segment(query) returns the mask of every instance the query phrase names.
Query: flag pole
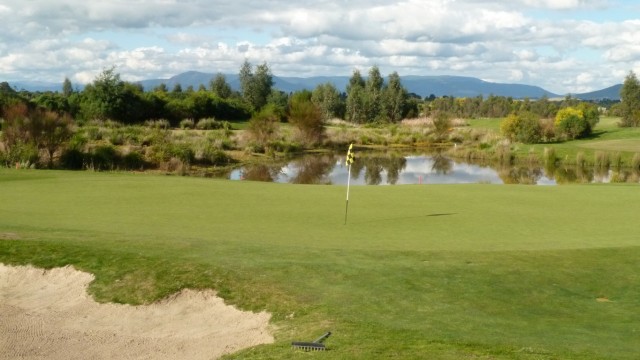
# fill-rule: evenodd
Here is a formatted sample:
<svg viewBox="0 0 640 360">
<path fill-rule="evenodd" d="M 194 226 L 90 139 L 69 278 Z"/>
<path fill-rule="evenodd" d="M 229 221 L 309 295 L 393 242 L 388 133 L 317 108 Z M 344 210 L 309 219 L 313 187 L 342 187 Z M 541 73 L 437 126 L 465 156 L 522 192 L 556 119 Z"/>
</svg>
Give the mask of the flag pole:
<svg viewBox="0 0 640 360">
<path fill-rule="evenodd" d="M 344 222 L 345 226 L 347 224 L 347 220 L 348 208 L 349 198 L 350 182 L 351 164 L 349 164 L 348 171 L 348 177 L 347 188 L 346 199 L 345 218 Z"/>
<path fill-rule="evenodd" d="M 346 197 L 345 218 L 344 223 L 346 226 L 347 222 L 348 206 L 349 200 L 349 196 L 351 172 L 351 166 L 354 160 L 353 151 L 352 153 L 353 143 L 351 143 L 348 150 L 345 163 L 348 167 L 347 189 Z"/>
</svg>

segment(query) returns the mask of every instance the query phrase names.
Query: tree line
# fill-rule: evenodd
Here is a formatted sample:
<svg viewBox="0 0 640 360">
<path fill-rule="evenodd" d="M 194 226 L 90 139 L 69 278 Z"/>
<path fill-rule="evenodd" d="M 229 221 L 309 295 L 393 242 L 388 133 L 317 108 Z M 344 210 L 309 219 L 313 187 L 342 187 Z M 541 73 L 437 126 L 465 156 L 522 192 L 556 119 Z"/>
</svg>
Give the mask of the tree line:
<svg viewBox="0 0 640 360">
<path fill-rule="evenodd" d="M 253 136 L 256 150 L 263 150 L 272 141 L 280 123 L 286 121 L 296 127 L 298 140 L 307 146 L 314 146 L 323 140 L 326 121 L 336 118 L 356 124 L 392 124 L 408 118 L 429 117 L 443 138 L 451 127 L 449 121 L 453 117 L 468 119 L 484 117 L 505 118 L 501 127 L 502 133 L 511 140 L 528 143 L 578 138 L 590 135 L 597 122 L 603 104 L 587 103 L 568 96 L 558 102 L 544 97 L 540 99 L 518 99 L 493 95 L 462 98 L 429 96 L 424 98 L 408 92 L 396 71 L 384 79 L 377 66 L 370 67 L 366 77 L 358 70 L 354 70 L 343 93 L 330 82 L 318 85 L 315 89 L 286 93 L 274 88 L 273 76 L 267 62 L 254 66 L 245 59 L 239 70 L 240 90 L 233 90 L 223 74 L 217 74 L 207 86 L 181 88 L 180 83 L 169 90 L 164 83 L 148 91 L 136 83 L 123 81 L 113 67 L 106 69 L 81 91 L 75 90 L 69 79 L 64 80 L 61 92 L 38 92 L 16 91 L 5 82 L 0 84 L 0 120 L 2 124 L 2 144 L 5 153 L 17 148 L 32 154 L 44 151 L 54 155 L 56 144 L 69 140 L 71 124 L 82 125 L 94 120 L 111 120 L 125 125 L 140 124 L 151 121 L 167 127 L 187 127 L 216 125 L 214 119 L 233 121 L 249 121 L 248 132 Z M 620 126 L 640 126 L 640 85 L 634 72 L 630 72 L 625 79 L 621 93 L 622 102 L 615 104 L 607 103 L 610 112 L 621 117 Z M 21 154 L 13 154 L 10 158 L 20 158 Z"/>
</svg>

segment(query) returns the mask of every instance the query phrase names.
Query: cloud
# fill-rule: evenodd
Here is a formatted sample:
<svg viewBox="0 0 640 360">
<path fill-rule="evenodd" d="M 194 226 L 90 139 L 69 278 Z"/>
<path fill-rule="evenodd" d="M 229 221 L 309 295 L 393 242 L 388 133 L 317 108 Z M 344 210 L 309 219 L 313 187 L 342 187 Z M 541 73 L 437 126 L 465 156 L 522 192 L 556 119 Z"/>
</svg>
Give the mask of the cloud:
<svg viewBox="0 0 640 360">
<path fill-rule="evenodd" d="M 222 1 L 133 0 L 129 1 L 43 0 L 4 0 L 0 6 L 2 41 L 0 45 L 0 72 L 12 78 L 59 81 L 70 74 L 78 81 L 84 81 L 114 64 L 125 80 L 170 76 L 188 70 L 235 73 L 245 58 L 255 63 L 268 62 L 274 74 L 303 76 L 320 75 L 349 75 L 354 68 L 365 70 L 377 64 L 385 74 L 396 71 L 401 75 L 424 74 L 446 74 L 474 76 L 495 81 L 526 81 L 556 92 L 574 92 L 578 89 L 595 89 L 621 82 L 625 74 L 640 63 L 640 46 L 636 44 L 640 29 L 640 20 L 631 18 L 623 21 L 583 19 L 573 17 L 575 13 L 600 14 L 604 11 L 615 11 L 614 3 L 605 0 L 516 0 L 509 2 L 494 0 L 407 0 L 398 2 L 357 0 L 348 2 L 303 0 L 296 2 L 278 0 L 259 2 L 246 0 Z"/>
</svg>

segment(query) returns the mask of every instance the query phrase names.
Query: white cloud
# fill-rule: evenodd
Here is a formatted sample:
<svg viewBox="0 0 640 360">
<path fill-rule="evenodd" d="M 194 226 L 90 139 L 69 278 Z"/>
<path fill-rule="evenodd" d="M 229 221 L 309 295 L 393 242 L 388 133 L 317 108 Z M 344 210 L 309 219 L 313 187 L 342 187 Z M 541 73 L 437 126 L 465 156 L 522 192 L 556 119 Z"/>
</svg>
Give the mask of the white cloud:
<svg viewBox="0 0 640 360">
<path fill-rule="evenodd" d="M 105 68 L 116 65 L 124 80 L 171 76 L 186 70 L 236 72 L 245 58 L 255 63 L 268 62 L 276 75 L 349 75 L 354 68 L 365 69 L 376 64 L 385 72 L 397 71 L 400 75 L 425 74 L 457 74 L 501 81 L 524 81 L 561 93 L 585 89 L 594 90 L 622 81 L 625 73 L 640 66 L 640 19 L 627 17 L 625 21 L 575 19 L 573 10 L 596 14 L 603 9 L 614 9 L 609 0 L 516 0 L 509 2 L 494 0 L 407 0 L 398 2 L 357 0 L 348 2 L 302 0 L 297 2 L 278 0 L 259 2 L 246 0 L 226 1 L 192 0 L 188 2 L 173 0 L 90 1 L 82 0 L 3 0 L 0 5 L 2 42 L 0 46 L 0 73 L 15 79 L 33 79 L 59 81 L 72 72 L 75 81 L 91 80 Z M 580 57 L 582 52 L 590 54 L 589 58 Z M 550 14 L 548 20 L 539 14 Z"/>
</svg>

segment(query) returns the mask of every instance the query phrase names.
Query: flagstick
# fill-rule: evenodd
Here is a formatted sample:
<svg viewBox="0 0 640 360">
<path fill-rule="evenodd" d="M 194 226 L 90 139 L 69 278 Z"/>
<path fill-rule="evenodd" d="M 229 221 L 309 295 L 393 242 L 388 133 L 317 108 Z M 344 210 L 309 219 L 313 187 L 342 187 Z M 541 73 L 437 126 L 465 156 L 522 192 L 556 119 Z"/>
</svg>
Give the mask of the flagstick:
<svg viewBox="0 0 640 360">
<path fill-rule="evenodd" d="M 351 168 L 351 164 L 349 164 L 348 173 L 347 191 L 346 198 L 345 218 L 344 224 L 346 225 L 347 223 L 348 206 L 349 200 L 350 179 Z"/>
</svg>

